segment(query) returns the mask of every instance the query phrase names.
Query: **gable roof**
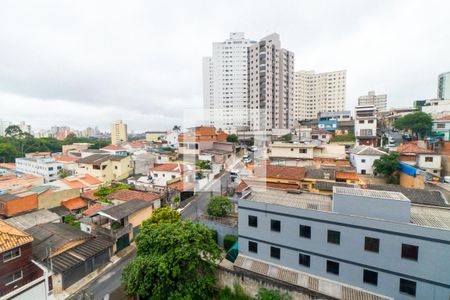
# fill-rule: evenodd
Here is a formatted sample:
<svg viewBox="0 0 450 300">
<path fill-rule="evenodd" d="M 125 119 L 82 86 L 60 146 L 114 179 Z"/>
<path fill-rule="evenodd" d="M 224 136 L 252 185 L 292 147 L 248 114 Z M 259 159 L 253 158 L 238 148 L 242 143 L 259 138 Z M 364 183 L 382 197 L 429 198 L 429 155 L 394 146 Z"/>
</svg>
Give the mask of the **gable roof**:
<svg viewBox="0 0 450 300">
<path fill-rule="evenodd" d="M 109 205 L 105 205 L 98 203 L 96 203 L 90 207 L 84 211 L 83 210 L 83 215 L 88 216 L 95 214 L 100 211 L 107 208 L 108 206 Z"/>
<path fill-rule="evenodd" d="M 91 175 L 87 174 L 78 174 L 80 175 L 75 175 L 60 179 L 63 183 L 72 188 L 84 188 L 89 187 L 93 185 L 98 185 L 102 183 L 102 181 Z"/>
<path fill-rule="evenodd" d="M 302 180 L 305 176 L 305 167 L 285 166 L 265 165 L 263 166 L 257 166 L 254 170 L 254 176 L 262 178 L 274 178 L 292 180 Z"/>
<path fill-rule="evenodd" d="M 38 224 L 53 222 L 58 222 L 61 218 L 59 215 L 46 209 L 41 209 L 36 211 L 35 211 L 4 220 L 8 224 L 22 230 L 25 230 L 34 226 Z"/>
<path fill-rule="evenodd" d="M 359 180 L 359 178 L 356 172 L 355 171 L 351 172 L 340 171 L 336 171 L 335 174 L 336 179 L 353 180 Z"/>
<path fill-rule="evenodd" d="M 180 180 L 169 184 L 169 187 L 178 191 L 182 192 L 189 191 L 193 191 L 195 186 L 195 183 L 191 182 L 184 182 Z"/>
<path fill-rule="evenodd" d="M 142 209 L 152 206 L 151 202 L 135 199 L 124 203 L 104 209 L 98 212 L 98 214 L 107 217 L 116 221 L 118 221 L 125 217 L 130 215 Z"/>
<path fill-rule="evenodd" d="M 387 154 L 386 152 L 382 151 L 371 146 L 360 146 L 352 149 L 351 152 L 356 155 L 371 155 L 378 156 L 382 155 Z"/>
<path fill-rule="evenodd" d="M 161 198 L 162 197 L 158 194 L 153 192 L 145 192 L 133 190 L 117 190 L 110 194 L 105 197 L 111 200 L 130 201 L 135 199 L 147 201 L 154 201 Z"/>
<path fill-rule="evenodd" d="M 1 220 L 0 221 L 0 253 L 4 252 L 9 250 L 31 242 L 33 241 L 33 237 L 29 234 L 20 230 Z"/>
<path fill-rule="evenodd" d="M 74 198 L 61 202 L 61 205 L 68 209 L 69 210 L 74 210 L 89 206 L 88 205 L 87 202 L 83 200 L 79 197 L 75 197 L 77 198 Z"/>
<path fill-rule="evenodd" d="M 170 172 L 175 172 L 182 173 L 186 171 L 187 169 L 187 167 L 186 166 L 182 164 L 172 163 L 166 163 L 164 164 L 156 165 L 152 168 L 149 170 L 153 171 Z"/>
<path fill-rule="evenodd" d="M 83 164 L 100 164 L 108 160 L 109 160 L 110 154 L 94 154 L 78 159 L 77 162 Z"/>
<path fill-rule="evenodd" d="M 125 150 L 127 149 L 123 147 L 118 145 L 108 145 L 100 149 L 103 150 Z"/>
<path fill-rule="evenodd" d="M 67 163 L 71 162 L 75 162 L 79 159 L 76 157 L 64 155 L 56 155 L 52 157 L 56 160 L 55 161 L 61 162 L 65 162 Z"/>
</svg>

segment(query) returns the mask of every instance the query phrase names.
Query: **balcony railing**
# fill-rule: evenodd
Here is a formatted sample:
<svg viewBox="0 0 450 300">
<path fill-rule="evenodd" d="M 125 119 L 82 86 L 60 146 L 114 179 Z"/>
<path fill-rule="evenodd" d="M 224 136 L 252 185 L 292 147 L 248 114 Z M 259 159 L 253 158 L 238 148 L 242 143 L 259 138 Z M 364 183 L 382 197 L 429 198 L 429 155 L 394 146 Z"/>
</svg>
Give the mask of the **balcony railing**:
<svg viewBox="0 0 450 300">
<path fill-rule="evenodd" d="M 95 225 L 93 227 L 94 231 L 101 234 L 106 235 L 114 239 L 118 239 L 119 238 L 125 234 L 130 233 L 132 230 L 132 225 L 130 224 L 125 225 L 125 226 L 115 229 L 104 227 L 105 226 Z"/>
</svg>

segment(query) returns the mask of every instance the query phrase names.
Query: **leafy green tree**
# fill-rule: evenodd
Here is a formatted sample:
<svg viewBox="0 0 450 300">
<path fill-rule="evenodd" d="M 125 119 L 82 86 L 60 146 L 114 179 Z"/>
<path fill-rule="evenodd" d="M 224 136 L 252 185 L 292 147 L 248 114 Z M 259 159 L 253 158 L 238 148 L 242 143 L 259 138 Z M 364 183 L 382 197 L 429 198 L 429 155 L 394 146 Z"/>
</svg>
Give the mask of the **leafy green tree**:
<svg viewBox="0 0 450 300">
<path fill-rule="evenodd" d="M 72 175 L 72 172 L 66 169 L 59 169 L 57 173 L 60 179 L 63 179 L 64 178 Z"/>
<path fill-rule="evenodd" d="M 19 156 L 18 155 L 16 147 L 10 144 L 1 143 L 0 146 L 0 162 L 14 162 L 15 158 Z"/>
<path fill-rule="evenodd" d="M 268 290 L 264 288 L 261 288 L 258 292 L 256 299 L 259 300 L 288 300 L 293 299 L 286 293 L 282 294 L 279 290 Z"/>
<path fill-rule="evenodd" d="M 160 207 L 153 212 L 150 218 L 144 221 L 144 224 L 148 225 L 155 224 L 172 223 L 176 223 L 181 221 L 181 217 L 179 213 L 175 210 L 171 210 L 170 208 L 166 207 Z"/>
<path fill-rule="evenodd" d="M 227 136 L 227 142 L 236 143 L 238 142 L 238 136 L 235 134 L 231 134 Z"/>
<path fill-rule="evenodd" d="M 378 174 L 380 174 L 386 177 L 386 182 L 391 183 L 398 184 L 398 172 L 400 165 L 399 154 L 395 152 L 391 152 L 391 153 L 383 155 L 378 159 L 374 161 L 373 166 L 374 171 Z"/>
<path fill-rule="evenodd" d="M 177 125 L 174 125 L 172 130 L 175 131 L 180 131 L 181 130 L 181 126 Z"/>
<path fill-rule="evenodd" d="M 192 299 L 210 299 L 214 293 L 216 280 L 215 273 L 216 263 L 220 258 L 220 251 L 212 236 L 212 231 L 203 224 L 195 224 L 189 221 L 178 221 L 174 223 L 165 223 L 157 224 L 145 223 L 136 239 L 137 251 L 137 257 L 123 270 L 122 279 L 126 293 L 131 296 L 138 296 L 143 299 L 159 300 Z"/>
<path fill-rule="evenodd" d="M 224 196 L 215 196 L 210 198 L 208 203 L 207 206 L 207 211 L 208 215 L 220 217 L 224 217 L 230 214 L 233 208 L 233 205 L 229 198 Z"/>
<path fill-rule="evenodd" d="M 281 137 L 284 142 L 291 142 L 292 140 L 292 135 L 293 134 L 290 133 L 286 134 Z"/>
<path fill-rule="evenodd" d="M 15 125 L 9 125 L 5 130 L 5 135 L 10 137 L 19 138 L 23 135 L 23 131 L 21 130 L 19 126 Z"/>
<path fill-rule="evenodd" d="M 196 162 L 196 166 L 200 169 L 210 169 L 210 162 L 206 160 L 199 160 Z"/>
<path fill-rule="evenodd" d="M 237 283 L 235 283 L 232 289 L 227 286 L 220 291 L 218 295 L 218 299 L 221 300 L 252 300 L 252 297 L 248 296 L 245 292 L 241 285 Z"/>
<path fill-rule="evenodd" d="M 419 138 L 423 138 L 426 134 L 430 132 L 432 128 L 432 120 L 431 115 L 423 112 L 417 112 L 411 113 L 404 116 L 395 121 L 394 127 L 401 130 L 410 130 Z"/>
</svg>

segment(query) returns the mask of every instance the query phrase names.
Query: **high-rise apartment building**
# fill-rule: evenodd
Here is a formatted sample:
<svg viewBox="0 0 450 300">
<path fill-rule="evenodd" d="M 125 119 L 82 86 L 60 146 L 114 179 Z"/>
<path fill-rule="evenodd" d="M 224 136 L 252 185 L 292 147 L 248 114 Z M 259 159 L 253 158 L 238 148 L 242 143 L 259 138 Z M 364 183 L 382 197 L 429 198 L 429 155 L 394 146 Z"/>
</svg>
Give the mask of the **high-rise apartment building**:
<svg viewBox="0 0 450 300">
<path fill-rule="evenodd" d="M 446 99 L 450 99 L 450 72 L 446 72 L 439 75 L 438 80 L 438 99 L 442 99 L 440 100 Z"/>
<path fill-rule="evenodd" d="M 248 126 L 248 77 L 247 54 L 247 48 L 256 42 L 245 38 L 244 33 L 236 32 L 230 34 L 230 38 L 222 42 L 213 43 L 213 56 L 203 58 L 203 90 L 204 106 L 206 113 L 206 117 L 209 121 L 211 125 L 224 130 L 230 130 L 237 127 Z"/>
<path fill-rule="evenodd" d="M 1 118 L 0 121 L 0 136 L 4 136 L 5 134 L 6 129 L 11 125 L 11 122 L 2 120 Z"/>
<path fill-rule="evenodd" d="M 115 145 L 121 144 L 127 142 L 127 125 L 121 120 L 119 120 L 111 124 L 111 142 L 114 146 Z"/>
<path fill-rule="evenodd" d="M 294 53 L 285 49 L 281 48 L 280 38 L 278 34 L 274 33 L 261 39 L 258 43 L 251 45 L 248 49 L 248 69 L 249 111 L 250 129 L 256 131 L 267 131 L 273 129 L 291 128 L 293 121 L 294 73 Z"/>
<path fill-rule="evenodd" d="M 295 72 L 294 95 L 294 119 L 297 121 L 301 120 L 316 119 L 321 112 L 333 112 L 342 111 L 345 109 L 346 91 L 346 70 L 342 70 L 338 71 L 319 73 L 315 73 L 315 71 L 303 71 Z"/>
<path fill-rule="evenodd" d="M 369 90 L 368 95 L 360 96 L 358 99 L 358 105 L 373 105 L 377 108 L 378 112 L 382 112 L 386 111 L 387 107 L 387 95 L 385 94 L 377 95 L 376 96 L 375 91 L 370 91 Z"/>
</svg>

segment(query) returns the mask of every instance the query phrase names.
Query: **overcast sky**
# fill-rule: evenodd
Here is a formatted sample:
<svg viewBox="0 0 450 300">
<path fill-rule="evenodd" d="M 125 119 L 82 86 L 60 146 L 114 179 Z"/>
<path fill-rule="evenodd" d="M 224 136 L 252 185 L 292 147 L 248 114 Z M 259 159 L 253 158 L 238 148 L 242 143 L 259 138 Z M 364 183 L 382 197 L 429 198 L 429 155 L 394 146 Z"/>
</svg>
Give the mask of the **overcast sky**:
<svg viewBox="0 0 450 300">
<path fill-rule="evenodd" d="M 318 72 L 347 69 L 347 108 L 352 110 L 358 96 L 374 90 L 378 93 L 388 93 L 388 107 L 409 107 L 414 99 L 436 98 L 437 75 L 450 70 L 450 1 L 382 1 L 378 0 L 332 1 L 260 1 L 119 1 L 34 1 L 0 0 L 0 119 L 15 122 L 23 120 L 32 125 L 33 129 L 47 128 L 53 125 L 67 125 L 78 129 L 96 125 L 103 129 L 109 129 L 109 124 L 116 119 L 123 119 L 133 131 L 169 129 L 175 124 L 182 124 L 183 108 L 202 108 L 202 57 L 212 54 L 212 42 L 225 40 L 234 31 L 245 32 L 246 37 L 257 40 L 273 32 L 280 33 L 282 47 L 295 52 L 296 70 L 314 69 Z"/>
</svg>

